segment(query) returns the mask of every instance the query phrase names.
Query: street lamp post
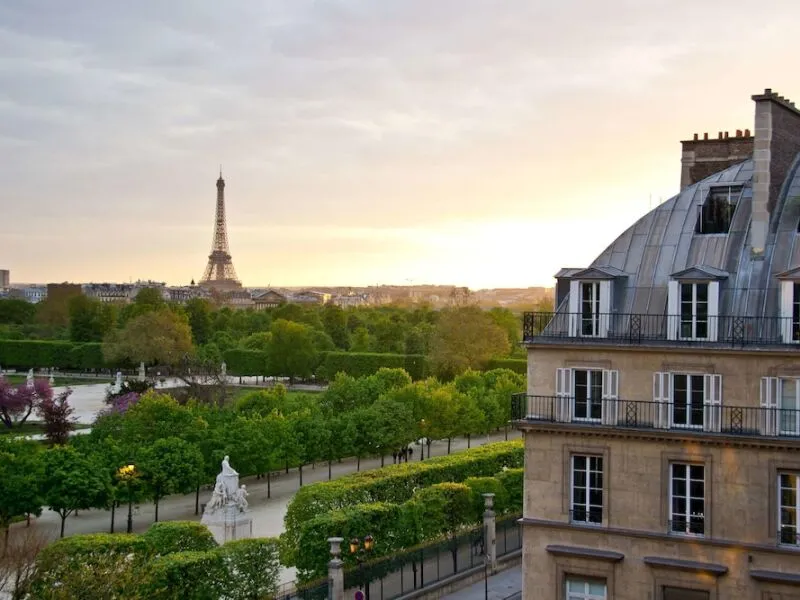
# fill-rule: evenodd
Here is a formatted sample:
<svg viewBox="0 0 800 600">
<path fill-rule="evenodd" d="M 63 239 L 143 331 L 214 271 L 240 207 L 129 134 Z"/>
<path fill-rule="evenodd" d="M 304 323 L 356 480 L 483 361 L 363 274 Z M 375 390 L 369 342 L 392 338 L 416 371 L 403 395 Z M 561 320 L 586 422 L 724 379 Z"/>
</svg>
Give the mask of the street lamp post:
<svg viewBox="0 0 800 600">
<path fill-rule="evenodd" d="M 120 480 L 125 482 L 126 484 L 128 495 L 127 533 L 132 533 L 133 514 L 132 509 L 133 502 L 132 483 L 137 474 L 135 464 L 129 464 L 119 468 L 117 475 Z"/>
<path fill-rule="evenodd" d="M 350 552 L 356 559 L 358 564 L 360 579 L 362 582 L 359 586 L 359 590 L 363 586 L 365 589 L 366 600 L 369 600 L 370 594 L 369 582 L 363 583 L 363 565 L 374 548 L 374 537 L 368 534 L 363 540 L 363 547 L 361 547 L 361 541 L 357 538 L 352 538 L 349 544 L 350 548 Z"/>
</svg>

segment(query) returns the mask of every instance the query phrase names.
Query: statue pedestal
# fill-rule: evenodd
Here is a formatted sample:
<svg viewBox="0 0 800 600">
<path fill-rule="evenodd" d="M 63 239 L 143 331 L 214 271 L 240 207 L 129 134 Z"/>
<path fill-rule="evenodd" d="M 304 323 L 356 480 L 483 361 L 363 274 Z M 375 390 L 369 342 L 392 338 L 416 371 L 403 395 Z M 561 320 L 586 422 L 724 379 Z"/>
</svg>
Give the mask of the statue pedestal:
<svg viewBox="0 0 800 600">
<path fill-rule="evenodd" d="M 200 522 L 208 528 L 219 545 L 230 541 L 252 537 L 252 519 L 249 512 L 241 512 L 237 504 L 229 501 L 226 505 L 212 512 L 205 510 Z"/>
</svg>

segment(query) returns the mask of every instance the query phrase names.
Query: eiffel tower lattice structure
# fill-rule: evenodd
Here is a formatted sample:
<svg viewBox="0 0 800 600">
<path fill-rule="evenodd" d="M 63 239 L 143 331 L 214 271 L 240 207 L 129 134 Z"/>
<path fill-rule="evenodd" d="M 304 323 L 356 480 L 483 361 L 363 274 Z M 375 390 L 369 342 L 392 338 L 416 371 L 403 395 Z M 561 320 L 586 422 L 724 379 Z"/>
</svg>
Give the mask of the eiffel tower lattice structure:
<svg viewBox="0 0 800 600">
<path fill-rule="evenodd" d="M 204 287 L 222 291 L 240 290 L 243 286 L 237 277 L 229 250 L 226 225 L 224 193 L 225 183 L 220 169 L 220 176 L 216 183 L 217 189 L 217 196 L 214 234 L 211 252 L 208 258 L 208 262 L 203 276 L 199 283 Z"/>
</svg>

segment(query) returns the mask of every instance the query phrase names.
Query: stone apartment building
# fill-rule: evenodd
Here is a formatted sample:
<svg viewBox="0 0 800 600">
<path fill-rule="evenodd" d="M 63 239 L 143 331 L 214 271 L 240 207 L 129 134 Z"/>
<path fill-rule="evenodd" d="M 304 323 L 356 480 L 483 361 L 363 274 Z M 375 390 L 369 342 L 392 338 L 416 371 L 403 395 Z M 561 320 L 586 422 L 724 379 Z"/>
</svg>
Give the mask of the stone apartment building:
<svg viewBox="0 0 800 600">
<path fill-rule="evenodd" d="M 527 313 L 523 325 L 528 354 L 528 392 L 512 401 L 513 418 L 523 433 L 526 446 L 523 569 L 524 600 L 800 600 L 800 184 L 800 113 L 791 102 L 768 90 L 756 96 L 752 155 L 694 182 L 636 222 L 587 267 L 564 269 L 557 274 L 556 313 Z M 731 157 L 729 145 L 721 144 L 721 164 Z"/>
</svg>

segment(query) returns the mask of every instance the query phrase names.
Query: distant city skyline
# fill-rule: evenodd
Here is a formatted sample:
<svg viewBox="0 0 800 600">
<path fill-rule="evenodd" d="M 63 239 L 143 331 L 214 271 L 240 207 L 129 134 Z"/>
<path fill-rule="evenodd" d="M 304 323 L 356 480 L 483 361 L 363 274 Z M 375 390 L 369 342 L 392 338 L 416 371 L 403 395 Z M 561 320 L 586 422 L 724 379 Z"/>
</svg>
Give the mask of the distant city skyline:
<svg viewBox="0 0 800 600">
<path fill-rule="evenodd" d="M 246 287 L 360 286 L 417 283 L 462 285 L 472 289 L 547 286 L 560 266 L 584 266 L 638 217 L 679 191 L 681 138 L 753 126 L 753 108 L 746 98 L 768 87 L 800 100 L 793 67 L 800 48 L 794 29 L 800 17 L 800 5 L 790 0 L 765 0 L 758 7 L 772 18 L 758 19 L 751 4 L 716 0 L 654 0 L 646 2 L 575 0 L 543 5 L 517 0 L 497 4 L 481 0 L 306 1 L 166 3 L 146 0 L 131 5 L 82 0 L 63 12 L 53 2 L 13 0 L 0 4 L 0 150 L 6 175 L 0 209 L 0 269 L 10 269 L 12 282 L 161 280 L 176 286 L 201 278 L 211 245 L 218 164 L 224 167 L 230 248 L 239 278 Z"/>
</svg>

